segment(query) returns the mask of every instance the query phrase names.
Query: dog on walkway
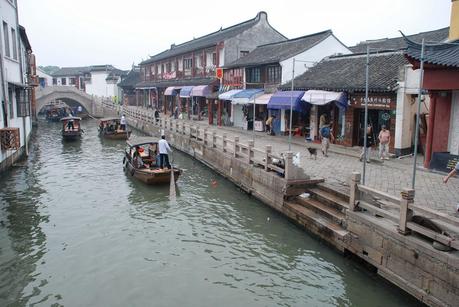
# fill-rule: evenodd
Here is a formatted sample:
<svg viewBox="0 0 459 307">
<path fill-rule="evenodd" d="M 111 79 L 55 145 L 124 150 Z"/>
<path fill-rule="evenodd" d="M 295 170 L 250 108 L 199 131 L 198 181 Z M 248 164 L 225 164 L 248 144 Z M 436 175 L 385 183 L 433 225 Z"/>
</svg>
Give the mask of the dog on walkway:
<svg viewBox="0 0 459 307">
<path fill-rule="evenodd" d="M 317 158 L 317 148 L 312 147 L 308 147 L 308 145 L 306 148 L 308 151 L 310 155 L 311 160 L 313 157 L 315 161 Z"/>
</svg>

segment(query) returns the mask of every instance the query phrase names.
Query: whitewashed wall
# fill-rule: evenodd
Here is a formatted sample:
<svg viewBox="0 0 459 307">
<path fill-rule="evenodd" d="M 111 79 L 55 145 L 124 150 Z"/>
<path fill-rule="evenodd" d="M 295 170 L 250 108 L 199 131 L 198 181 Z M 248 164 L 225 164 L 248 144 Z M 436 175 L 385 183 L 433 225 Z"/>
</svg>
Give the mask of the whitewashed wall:
<svg viewBox="0 0 459 307">
<path fill-rule="evenodd" d="M 291 58 L 285 60 L 280 62 L 282 69 L 282 84 L 283 84 L 291 80 L 292 75 L 293 61 L 294 57 L 296 61 L 295 66 L 295 77 L 300 75 L 304 73 L 307 69 L 313 66 L 324 58 L 328 56 L 340 53 L 343 54 L 349 54 L 352 52 L 332 35 L 321 42 L 309 49 Z"/>
</svg>

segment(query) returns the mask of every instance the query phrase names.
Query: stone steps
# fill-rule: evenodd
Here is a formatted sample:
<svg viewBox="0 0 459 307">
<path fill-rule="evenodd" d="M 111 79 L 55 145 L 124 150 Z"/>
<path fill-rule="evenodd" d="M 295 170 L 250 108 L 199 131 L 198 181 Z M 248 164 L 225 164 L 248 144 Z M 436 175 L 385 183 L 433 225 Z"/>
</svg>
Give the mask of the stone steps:
<svg viewBox="0 0 459 307">
<path fill-rule="evenodd" d="M 296 199 L 296 202 L 304 207 L 314 211 L 330 220 L 335 223 L 339 225 L 344 225 L 345 221 L 345 214 L 335 208 L 324 203 L 316 199 L 312 198 L 300 198 L 302 197 Z"/>
<path fill-rule="evenodd" d="M 318 187 L 314 187 L 316 188 L 312 188 L 308 189 L 308 190 L 312 197 L 323 203 L 340 211 L 343 212 L 349 208 L 349 204 L 348 201 L 344 200 L 343 197 L 334 193 L 331 193 L 327 190 L 322 189 L 324 188 Z"/>
</svg>

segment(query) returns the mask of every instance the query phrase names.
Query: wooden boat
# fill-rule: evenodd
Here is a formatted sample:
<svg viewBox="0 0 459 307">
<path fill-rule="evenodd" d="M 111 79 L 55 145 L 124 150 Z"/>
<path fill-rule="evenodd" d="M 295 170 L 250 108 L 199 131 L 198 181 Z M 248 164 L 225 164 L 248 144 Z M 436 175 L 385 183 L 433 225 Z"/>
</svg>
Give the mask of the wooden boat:
<svg viewBox="0 0 459 307">
<path fill-rule="evenodd" d="M 143 182 L 150 185 L 157 185 L 170 183 L 171 177 L 171 169 L 160 169 L 157 161 L 158 143 L 155 139 L 146 137 L 142 138 L 138 138 L 134 140 L 128 140 L 125 150 L 125 155 L 123 159 L 123 167 L 128 175 L 134 177 Z M 173 167 L 174 179 L 176 182 L 183 171 L 179 168 Z M 138 147 L 139 149 L 141 162 L 139 163 L 139 157 L 135 153 Z"/>
<path fill-rule="evenodd" d="M 62 130 L 62 135 L 64 140 L 76 140 L 81 138 L 82 131 L 80 123 L 81 119 L 82 118 L 78 117 L 68 116 L 70 117 L 65 117 L 61 118 L 61 122 L 63 123 Z"/>
<path fill-rule="evenodd" d="M 132 131 L 127 130 L 127 126 L 125 130 L 121 130 L 120 119 L 115 117 L 110 117 L 112 118 L 104 118 L 100 119 L 98 128 L 99 130 L 99 135 L 103 136 L 105 138 L 110 139 L 121 140 L 125 140 L 129 138 Z"/>
</svg>

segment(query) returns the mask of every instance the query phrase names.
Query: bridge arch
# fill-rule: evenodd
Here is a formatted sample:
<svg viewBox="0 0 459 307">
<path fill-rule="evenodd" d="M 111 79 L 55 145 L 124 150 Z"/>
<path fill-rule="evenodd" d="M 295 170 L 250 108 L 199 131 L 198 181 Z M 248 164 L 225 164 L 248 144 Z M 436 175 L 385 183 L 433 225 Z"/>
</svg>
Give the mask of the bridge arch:
<svg viewBox="0 0 459 307">
<path fill-rule="evenodd" d="M 49 86 L 44 88 L 37 91 L 36 100 L 36 108 L 37 114 L 45 106 L 56 100 L 60 100 L 64 102 L 71 107 L 74 107 L 80 105 L 90 114 L 94 114 L 94 98 L 86 93 L 81 91 L 76 88 L 72 86 Z"/>
</svg>

